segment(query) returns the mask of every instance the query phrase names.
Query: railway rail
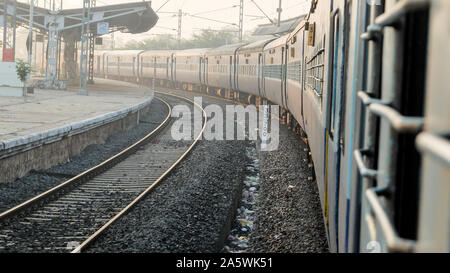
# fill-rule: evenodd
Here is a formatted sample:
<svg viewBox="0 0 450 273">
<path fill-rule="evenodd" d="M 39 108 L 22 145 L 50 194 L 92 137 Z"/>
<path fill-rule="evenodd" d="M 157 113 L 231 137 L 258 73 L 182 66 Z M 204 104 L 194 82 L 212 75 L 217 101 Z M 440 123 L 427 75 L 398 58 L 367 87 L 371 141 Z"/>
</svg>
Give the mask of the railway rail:
<svg viewBox="0 0 450 273">
<path fill-rule="evenodd" d="M 115 221 L 125 214 L 137 203 L 148 194 L 181 162 L 196 145 L 206 126 L 206 114 L 202 107 L 188 98 L 162 92 L 156 92 L 161 98 L 157 98 L 168 106 L 168 114 L 164 121 L 153 131 L 142 139 L 125 150 L 93 168 L 26 202 L 0 214 L 0 252 L 31 252 L 35 251 L 44 252 L 64 252 L 71 251 L 75 253 L 81 252 Z M 167 127 L 173 121 L 171 117 L 172 110 L 170 102 L 173 104 L 183 102 L 203 110 L 203 130 L 191 141 L 173 141 Z"/>
</svg>

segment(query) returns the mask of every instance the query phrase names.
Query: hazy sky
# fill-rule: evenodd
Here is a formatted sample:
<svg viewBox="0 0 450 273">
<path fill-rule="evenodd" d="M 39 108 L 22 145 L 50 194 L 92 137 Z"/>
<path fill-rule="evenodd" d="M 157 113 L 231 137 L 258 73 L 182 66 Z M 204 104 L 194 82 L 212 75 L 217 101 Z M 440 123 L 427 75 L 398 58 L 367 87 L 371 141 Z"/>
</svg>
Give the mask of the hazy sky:
<svg viewBox="0 0 450 273">
<path fill-rule="evenodd" d="M 160 19 L 155 27 L 146 33 L 137 35 L 117 33 L 116 38 L 116 47 L 124 46 L 129 40 L 139 40 L 151 38 L 159 34 L 172 34 L 176 37 L 177 31 L 171 29 L 176 29 L 178 25 L 178 18 L 172 14 L 167 12 L 177 12 L 180 8 L 184 13 L 182 25 L 182 38 L 189 39 L 195 32 L 205 28 L 218 29 L 225 27 L 234 27 L 228 24 L 219 23 L 202 19 L 194 18 L 188 15 L 195 15 L 235 24 L 239 23 L 239 7 L 240 0 L 170 0 L 160 11 L 159 15 Z M 244 32 L 252 31 L 259 24 L 265 24 L 269 22 L 251 0 L 244 0 Z M 282 20 L 284 20 L 304 14 L 309 10 L 310 4 L 310 0 L 282 0 Z M 254 0 L 270 18 L 276 19 L 279 0 Z M 25 28 L 18 28 L 18 42 L 16 50 L 18 57 L 22 58 L 26 58 L 26 44 L 25 40 L 29 30 Z M 97 0 L 97 6 L 111 4 L 141 2 L 138 0 Z M 78 8 L 82 7 L 82 0 L 63 0 L 63 4 L 64 8 Z M 155 11 L 163 5 L 167 0 L 154 0 L 151 5 Z M 48 3 L 53 0 L 37 0 L 39 6 L 43 6 L 44 1 Z M 29 2 L 29 0 L 17 0 L 20 2 Z M 264 18 L 258 18 L 254 16 L 260 16 Z"/>
<path fill-rule="evenodd" d="M 160 19 L 155 27 L 146 34 L 147 38 L 154 34 L 169 33 L 176 35 L 177 31 L 169 29 L 176 29 L 178 24 L 178 18 L 172 14 L 164 12 L 176 12 L 180 9 L 187 15 L 183 16 L 182 33 L 183 38 L 190 38 L 194 32 L 204 28 L 218 29 L 231 25 L 191 17 L 189 14 L 196 15 L 230 23 L 238 24 L 239 20 L 239 0 L 170 0 L 160 11 L 159 15 Z M 251 0 L 244 0 L 244 32 L 251 30 L 259 24 L 269 23 L 268 18 L 258 18 L 248 15 L 260 16 L 264 16 Z M 310 7 L 309 0 L 282 0 L 282 5 L 283 11 L 282 16 L 282 20 L 298 16 L 305 13 Z M 254 0 L 272 19 L 277 18 L 277 14 L 276 10 L 279 4 L 279 0 Z M 140 2 L 137 0 L 97 0 L 97 6 L 111 4 L 121 3 Z M 82 6 L 82 0 L 64 0 L 63 4 L 65 8 L 78 8 Z M 155 11 L 164 4 L 168 0 L 154 0 L 151 5 Z M 218 9 L 222 9 L 214 12 L 208 12 Z M 133 37 L 139 39 L 145 37 L 139 37 Z M 42 4 L 44 0 L 39 0 Z"/>
</svg>

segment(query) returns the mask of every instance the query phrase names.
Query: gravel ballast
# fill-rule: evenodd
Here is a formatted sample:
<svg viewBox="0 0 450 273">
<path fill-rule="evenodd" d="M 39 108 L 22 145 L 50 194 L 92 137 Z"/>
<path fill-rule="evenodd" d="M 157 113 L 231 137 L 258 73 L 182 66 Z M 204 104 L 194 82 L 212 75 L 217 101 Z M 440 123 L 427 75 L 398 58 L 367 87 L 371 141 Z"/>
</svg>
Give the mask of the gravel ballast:
<svg viewBox="0 0 450 273">
<path fill-rule="evenodd" d="M 253 231 L 250 236 L 248 252 L 265 253 L 328 253 L 328 246 L 321 206 L 316 180 L 311 181 L 307 178 L 313 177 L 313 171 L 308 166 L 308 155 L 305 151 L 308 147 L 303 141 L 284 126 L 280 126 L 280 145 L 278 150 L 273 152 L 260 152 L 260 181 L 256 206 L 256 218 Z"/>
<path fill-rule="evenodd" d="M 312 174 L 307 162 L 302 161 L 308 156 L 304 150 L 307 146 L 297 136 L 281 125 L 280 148 L 277 152 L 265 153 L 256 152 L 256 143 L 247 141 L 201 141 L 189 156 L 175 169 L 173 173 L 131 211 L 112 226 L 86 251 L 90 252 L 177 253 L 246 252 L 262 253 L 267 252 L 328 252 L 327 243 L 316 182 L 307 180 Z M 250 238 L 247 246 L 243 248 L 228 241 L 229 247 L 224 248 L 223 237 Z M 251 218 L 255 222 L 250 226 L 242 218 L 245 213 L 230 213 L 230 208 L 252 213 L 248 208 L 256 210 Z M 256 185 L 252 183 L 254 176 L 258 182 L 254 192 L 255 202 L 245 202 L 250 188 Z M 204 106 L 210 103 L 215 103 L 223 107 L 226 103 L 212 99 L 203 98 Z M 243 200 L 240 204 L 234 205 L 233 198 L 238 198 Z M 228 236 L 230 223 L 233 236 Z M 228 221 L 231 214 L 235 221 Z M 251 182 L 247 187 L 247 179 Z M 236 229 L 241 231 L 233 233 Z"/>
<path fill-rule="evenodd" d="M 280 126 L 280 148 L 273 152 L 259 152 L 257 143 L 249 141 L 200 141 L 192 152 L 169 175 L 127 214 L 118 220 L 85 251 L 93 253 L 199 253 L 232 252 L 279 253 L 315 253 L 328 252 L 327 242 L 316 181 L 307 180 L 314 175 L 307 162 L 307 145 L 284 126 Z M 153 130 L 166 114 L 162 109 L 163 105 L 155 100 L 149 115 L 142 119 L 146 121 L 133 130 L 114 135 L 104 145 L 92 145 L 68 163 L 54 167 L 42 173 L 33 173 L 13 183 L 0 184 L 0 211 L 3 211 L 63 182 L 72 175 L 76 175 L 98 164 L 116 154 Z M 203 106 L 213 103 L 223 107 L 232 103 L 203 97 Z M 192 93 L 175 92 L 192 98 Z M 229 247 L 224 248 L 225 238 Z"/>
<path fill-rule="evenodd" d="M 234 218 L 234 210 L 239 199 L 243 181 L 246 171 L 246 166 L 249 161 L 246 151 L 251 142 L 246 141 L 209 141 L 201 140 L 184 161 L 179 164 L 168 177 L 145 198 L 136 205 L 129 213 L 119 220 L 104 233 L 87 251 L 92 252 L 159 253 L 215 253 L 221 251 L 229 230 L 226 226 Z M 203 99 L 204 107 L 210 103 L 216 103 L 222 107 L 227 104 L 220 101 Z"/>
<path fill-rule="evenodd" d="M 201 141 L 184 162 L 179 165 L 169 177 L 143 200 L 128 214 L 116 222 L 93 246 L 89 248 L 88 252 L 165 253 L 212 253 L 221 251 L 222 230 L 232 207 L 233 200 L 237 195 L 244 175 L 247 158 L 245 153 L 246 141 L 235 141 L 231 142 L 219 141 Z"/>
<path fill-rule="evenodd" d="M 155 129 L 158 125 L 167 115 L 167 106 L 155 98 L 152 103 L 146 115 L 141 116 L 141 123 L 131 130 L 122 132 L 115 134 L 108 138 L 104 144 L 95 145 L 91 145 L 82 151 L 77 157 L 71 158 L 69 162 L 55 166 L 48 170 L 36 172 L 32 171 L 26 176 L 13 182 L 5 183 L 0 183 L 0 213 L 32 198 L 37 195 L 46 191 L 64 182 L 71 177 L 79 174 L 97 165 L 128 147 Z"/>
</svg>

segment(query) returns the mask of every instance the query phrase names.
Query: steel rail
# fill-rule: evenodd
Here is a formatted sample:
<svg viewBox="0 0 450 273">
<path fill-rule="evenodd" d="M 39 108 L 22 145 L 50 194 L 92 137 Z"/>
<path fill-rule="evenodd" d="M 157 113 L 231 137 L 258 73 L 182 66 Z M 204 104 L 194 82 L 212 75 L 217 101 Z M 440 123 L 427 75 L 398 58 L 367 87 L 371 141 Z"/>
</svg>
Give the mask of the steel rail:
<svg viewBox="0 0 450 273">
<path fill-rule="evenodd" d="M 246 107 L 252 104 L 249 104 L 244 102 L 238 101 L 231 99 L 213 95 L 207 94 L 201 92 L 195 91 L 189 91 L 181 89 L 171 88 L 167 88 L 159 87 L 159 90 L 173 91 L 176 92 L 183 92 L 188 93 L 192 95 L 198 95 L 206 98 L 224 101 L 226 102 L 230 102 L 234 104 L 244 106 Z M 273 113 L 270 113 L 272 119 L 276 120 L 281 121 L 279 117 L 274 115 Z M 263 113 L 264 111 L 260 109 L 256 106 L 258 112 Z M 264 106 L 262 103 L 260 106 Z"/>
<path fill-rule="evenodd" d="M 206 128 L 207 122 L 207 115 L 205 111 L 202 106 L 198 104 L 194 101 L 185 97 L 163 92 L 154 91 L 155 93 L 168 96 L 176 97 L 187 101 L 193 103 L 197 107 L 201 109 L 203 113 L 203 126 L 201 131 L 189 148 L 151 185 L 135 199 L 105 224 L 87 239 L 70 253 L 80 253 L 90 244 L 94 241 L 107 229 L 114 223 L 128 212 L 140 201 L 144 198 L 158 185 L 170 174 L 173 170 L 192 150 L 197 144 Z"/>
<path fill-rule="evenodd" d="M 93 177 L 98 175 L 109 169 L 133 153 L 135 149 L 140 147 L 147 141 L 152 138 L 158 133 L 164 129 L 171 119 L 172 109 L 168 103 L 162 99 L 156 98 L 165 104 L 168 108 L 168 114 L 162 123 L 150 133 L 140 140 L 126 149 L 103 162 L 55 187 L 45 192 L 40 194 L 35 197 L 12 208 L 0 214 L 0 221 L 4 220 L 9 217 L 16 215 L 24 210 L 32 207 L 44 201 L 45 199 L 73 186 L 77 185 L 86 181 Z"/>
</svg>

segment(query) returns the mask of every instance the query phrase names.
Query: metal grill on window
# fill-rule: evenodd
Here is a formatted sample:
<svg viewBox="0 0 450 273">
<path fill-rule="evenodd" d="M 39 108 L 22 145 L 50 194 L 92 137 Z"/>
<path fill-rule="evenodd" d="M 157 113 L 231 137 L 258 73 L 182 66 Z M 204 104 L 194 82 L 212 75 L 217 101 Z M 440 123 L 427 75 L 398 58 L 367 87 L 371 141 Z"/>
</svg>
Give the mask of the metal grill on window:
<svg viewBox="0 0 450 273">
<path fill-rule="evenodd" d="M 131 63 L 121 63 L 123 62 L 120 63 L 121 67 L 131 67 L 135 64 Z"/>
<path fill-rule="evenodd" d="M 323 41 L 316 50 L 316 52 L 311 59 L 307 59 L 306 64 L 306 86 L 310 88 L 317 96 L 321 97 L 323 93 L 324 81 L 324 64 L 325 50 L 323 47 Z"/>
<path fill-rule="evenodd" d="M 280 81 L 283 77 L 284 73 L 284 66 L 282 65 L 265 65 L 263 71 L 263 73 L 264 77 L 271 78 L 280 79 Z"/>
<path fill-rule="evenodd" d="M 199 65 L 197 64 L 177 64 L 176 66 L 177 70 L 182 70 L 193 71 L 197 71 L 199 69 Z"/>
<path fill-rule="evenodd" d="M 155 66 L 156 68 L 160 68 L 167 69 L 168 65 L 167 63 L 156 63 Z"/>
<path fill-rule="evenodd" d="M 293 80 L 298 82 L 301 83 L 301 79 L 302 61 L 300 60 L 298 61 L 292 62 L 288 64 L 287 71 L 287 77 L 289 80 Z"/>
<path fill-rule="evenodd" d="M 220 73 L 224 74 L 229 73 L 229 65 L 225 64 L 211 64 L 213 65 L 209 65 L 209 72 L 214 73 Z"/>
<path fill-rule="evenodd" d="M 252 76 L 256 76 L 257 74 L 257 67 L 256 65 L 248 64 L 250 65 L 242 64 L 240 65 L 239 66 L 239 74 L 241 75 Z"/>
</svg>

